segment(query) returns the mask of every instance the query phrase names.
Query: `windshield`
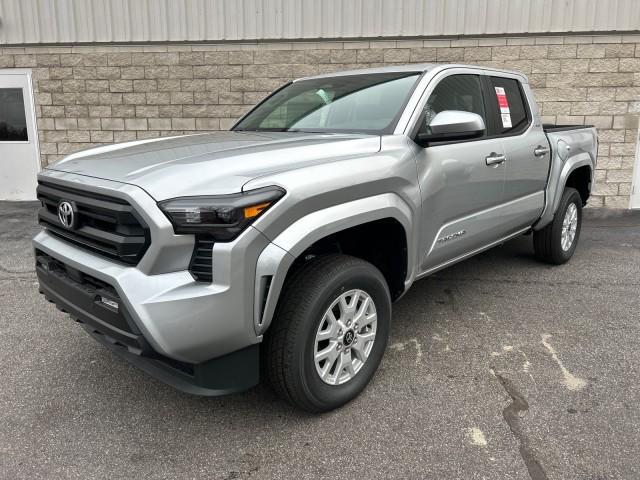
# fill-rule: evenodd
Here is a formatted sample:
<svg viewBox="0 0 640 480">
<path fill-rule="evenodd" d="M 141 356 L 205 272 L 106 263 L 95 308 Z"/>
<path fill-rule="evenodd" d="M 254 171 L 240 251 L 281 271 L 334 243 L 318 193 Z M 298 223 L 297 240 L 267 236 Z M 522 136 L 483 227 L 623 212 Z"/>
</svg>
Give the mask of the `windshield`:
<svg viewBox="0 0 640 480">
<path fill-rule="evenodd" d="M 289 84 L 262 102 L 234 127 L 234 130 L 269 131 L 291 131 L 339 133 L 370 133 L 379 134 L 390 133 L 418 79 L 420 73 L 412 72 L 396 72 L 392 73 L 364 74 L 302 80 Z"/>
</svg>

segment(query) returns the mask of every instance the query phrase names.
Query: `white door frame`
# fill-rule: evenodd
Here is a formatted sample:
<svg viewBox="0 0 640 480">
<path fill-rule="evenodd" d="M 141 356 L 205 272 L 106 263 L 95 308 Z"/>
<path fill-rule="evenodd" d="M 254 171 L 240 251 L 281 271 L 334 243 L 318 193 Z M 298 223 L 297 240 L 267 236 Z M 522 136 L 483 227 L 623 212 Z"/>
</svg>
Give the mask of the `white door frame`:
<svg viewBox="0 0 640 480">
<path fill-rule="evenodd" d="M 36 172 L 40 172 L 42 168 L 41 163 L 41 158 L 39 144 L 37 119 L 35 107 L 35 97 L 33 89 L 32 70 L 27 68 L 8 68 L 6 69 L 0 69 L 0 75 L 9 75 L 26 76 L 27 82 L 27 87 L 23 91 L 23 95 L 28 97 L 30 106 L 30 108 L 26 108 L 25 114 L 31 122 L 33 126 L 33 141 L 35 149 L 35 162 Z M 11 144 L 26 142 L 1 142 Z M 34 190 L 32 199 L 35 200 L 35 192 Z"/>
<path fill-rule="evenodd" d="M 629 207 L 633 209 L 640 209 L 640 127 L 636 138 L 636 144 L 635 159 L 633 171 L 632 176 L 632 187 L 630 199 L 630 203 Z"/>
</svg>

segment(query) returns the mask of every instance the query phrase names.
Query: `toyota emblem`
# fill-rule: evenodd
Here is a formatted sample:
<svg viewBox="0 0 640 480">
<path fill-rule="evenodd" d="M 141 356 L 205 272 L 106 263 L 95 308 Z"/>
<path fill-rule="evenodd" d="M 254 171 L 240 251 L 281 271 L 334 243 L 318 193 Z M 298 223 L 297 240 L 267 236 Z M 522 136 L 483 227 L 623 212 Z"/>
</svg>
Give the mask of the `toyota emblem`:
<svg viewBox="0 0 640 480">
<path fill-rule="evenodd" d="M 70 229 L 74 228 L 75 224 L 75 208 L 70 202 L 66 201 L 61 201 L 58 206 L 58 217 L 61 223 L 65 228 Z"/>
<path fill-rule="evenodd" d="M 353 342 L 355 337 L 353 330 L 348 330 L 345 334 L 343 340 L 343 342 L 345 346 L 346 347 L 350 346 Z"/>
</svg>

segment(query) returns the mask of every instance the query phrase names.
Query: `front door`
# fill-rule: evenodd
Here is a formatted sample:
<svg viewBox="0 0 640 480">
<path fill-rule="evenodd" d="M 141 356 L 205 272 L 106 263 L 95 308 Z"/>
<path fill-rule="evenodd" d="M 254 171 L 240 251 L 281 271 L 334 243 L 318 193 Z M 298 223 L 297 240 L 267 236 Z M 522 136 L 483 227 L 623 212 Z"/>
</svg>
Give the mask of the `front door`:
<svg viewBox="0 0 640 480">
<path fill-rule="evenodd" d="M 469 140 L 431 143 L 419 151 L 416 158 L 422 199 L 421 246 L 423 254 L 420 273 L 426 273 L 474 250 L 485 246 L 503 235 L 500 220 L 500 207 L 502 203 L 505 175 L 505 158 L 501 140 L 497 138 L 489 138 L 486 131 L 482 136 Z M 486 102 L 482 86 L 482 74 L 451 74 L 440 79 L 429 96 L 419 119 L 419 128 L 428 130 L 428 125 L 437 113 L 446 110 L 468 111 L 480 115 L 488 126 Z"/>
<path fill-rule="evenodd" d="M 30 71 L 18 69 L 0 69 L 0 200 L 36 200 L 36 176 L 40 168 L 38 144 L 35 121 Z"/>
</svg>

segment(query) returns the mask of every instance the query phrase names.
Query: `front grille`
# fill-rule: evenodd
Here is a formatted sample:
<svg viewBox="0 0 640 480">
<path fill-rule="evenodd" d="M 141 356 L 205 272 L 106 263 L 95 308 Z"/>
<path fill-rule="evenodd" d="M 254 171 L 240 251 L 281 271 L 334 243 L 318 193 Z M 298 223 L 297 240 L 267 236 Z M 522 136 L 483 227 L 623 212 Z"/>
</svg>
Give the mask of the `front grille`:
<svg viewBox="0 0 640 480">
<path fill-rule="evenodd" d="M 114 260 L 130 265 L 136 265 L 145 253 L 150 243 L 149 229 L 130 204 L 125 200 L 77 189 L 39 181 L 36 194 L 43 205 L 38 214 L 39 223 L 54 235 L 76 245 Z M 63 201 L 67 201 L 75 205 L 77 220 L 73 228 L 64 228 L 58 217 L 58 205 Z"/>
<path fill-rule="evenodd" d="M 196 235 L 193 254 L 189 266 L 189 270 L 196 280 L 203 282 L 212 282 L 212 252 L 215 241 L 211 237 L 204 235 Z"/>
</svg>

